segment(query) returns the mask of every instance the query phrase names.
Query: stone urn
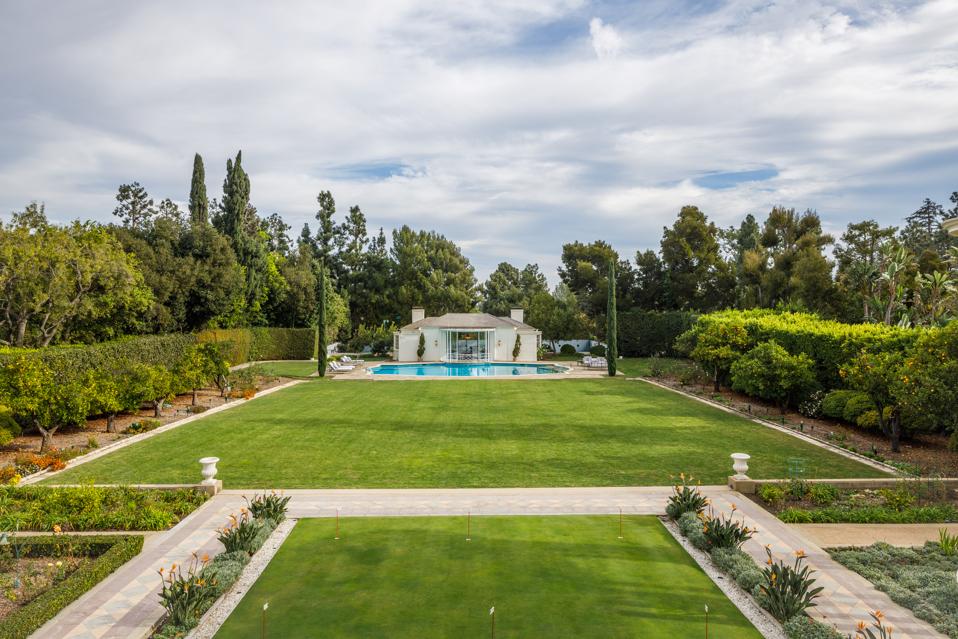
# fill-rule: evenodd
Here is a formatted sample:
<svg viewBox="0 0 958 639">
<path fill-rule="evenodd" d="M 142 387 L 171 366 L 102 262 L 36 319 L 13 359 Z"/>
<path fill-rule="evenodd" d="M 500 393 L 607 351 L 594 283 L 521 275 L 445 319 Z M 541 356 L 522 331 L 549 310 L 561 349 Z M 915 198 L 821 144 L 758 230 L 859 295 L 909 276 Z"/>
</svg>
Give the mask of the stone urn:
<svg viewBox="0 0 958 639">
<path fill-rule="evenodd" d="M 214 485 L 216 482 L 215 477 L 217 473 L 217 463 L 221 460 L 217 457 L 204 457 L 199 460 L 201 467 L 201 473 L 204 479 L 201 483 L 205 485 Z"/>
<path fill-rule="evenodd" d="M 747 475 L 748 467 L 748 460 L 750 459 L 750 455 L 743 453 L 732 453 L 731 457 L 733 461 L 733 469 L 735 472 L 734 479 L 748 479 Z"/>
</svg>

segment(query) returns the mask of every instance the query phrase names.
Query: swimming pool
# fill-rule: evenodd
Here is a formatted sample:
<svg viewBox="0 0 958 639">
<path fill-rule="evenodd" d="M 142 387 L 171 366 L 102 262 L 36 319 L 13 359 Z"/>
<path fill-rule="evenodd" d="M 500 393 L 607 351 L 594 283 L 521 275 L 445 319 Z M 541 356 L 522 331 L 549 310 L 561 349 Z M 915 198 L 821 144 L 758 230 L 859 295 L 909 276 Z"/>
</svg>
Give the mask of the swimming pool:
<svg viewBox="0 0 958 639">
<path fill-rule="evenodd" d="M 372 375 L 449 377 L 490 377 L 521 376 L 562 373 L 568 371 L 566 367 L 548 364 L 520 363 L 487 363 L 433 363 L 411 364 L 381 364 L 368 369 Z"/>
</svg>

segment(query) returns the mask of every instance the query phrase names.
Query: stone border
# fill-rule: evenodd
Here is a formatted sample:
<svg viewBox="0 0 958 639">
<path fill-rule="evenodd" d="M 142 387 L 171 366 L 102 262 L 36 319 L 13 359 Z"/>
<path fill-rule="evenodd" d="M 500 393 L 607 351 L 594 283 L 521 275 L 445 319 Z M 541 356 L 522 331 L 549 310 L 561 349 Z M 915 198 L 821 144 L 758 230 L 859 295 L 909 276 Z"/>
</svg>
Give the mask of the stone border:
<svg viewBox="0 0 958 639">
<path fill-rule="evenodd" d="M 892 465 L 881 462 L 821 440 L 812 437 L 803 433 L 754 416 L 749 416 L 709 399 L 688 393 L 645 377 L 639 377 L 631 378 L 681 395 L 737 416 L 762 426 L 776 430 L 816 446 L 830 451 L 893 475 L 902 476 L 901 471 Z"/>
<path fill-rule="evenodd" d="M 30 475 L 22 479 L 18 485 L 30 485 L 55 476 L 67 470 L 99 458 L 120 449 L 174 429 L 178 427 L 246 403 L 302 382 L 304 380 L 294 380 L 259 392 L 250 399 L 235 399 L 198 414 L 192 415 L 163 425 L 153 430 L 117 440 L 111 443 L 69 460 L 65 468 L 58 471 L 51 471 L 45 470 Z"/>
<path fill-rule="evenodd" d="M 659 518 L 665 528 L 723 593 L 766 639 L 787 639 L 782 626 L 766 611 L 760 607 L 753 597 L 740 587 L 725 573 L 716 566 L 708 554 L 692 545 L 680 532 L 676 523 L 665 517 Z"/>
<path fill-rule="evenodd" d="M 298 519 L 286 519 L 277 526 L 258 551 L 252 556 L 240 575 L 234 583 L 204 614 L 197 625 L 187 634 L 186 639 L 211 639 L 243 599 L 249 590 L 257 581 L 296 525 Z"/>
</svg>

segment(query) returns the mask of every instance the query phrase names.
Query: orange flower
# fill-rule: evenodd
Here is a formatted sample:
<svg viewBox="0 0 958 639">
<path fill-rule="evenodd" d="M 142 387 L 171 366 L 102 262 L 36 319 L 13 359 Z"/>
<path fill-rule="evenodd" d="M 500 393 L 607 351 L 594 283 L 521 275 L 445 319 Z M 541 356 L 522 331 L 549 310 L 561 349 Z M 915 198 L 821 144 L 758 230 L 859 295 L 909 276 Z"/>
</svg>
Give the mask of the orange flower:
<svg viewBox="0 0 958 639">
<path fill-rule="evenodd" d="M 62 531 L 62 529 L 60 525 L 55 525 L 54 524 L 53 529 L 54 534 L 60 534 Z"/>
<path fill-rule="evenodd" d="M 857 629 L 860 631 L 864 630 L 865 626 L 865 622 L 860 620 L 859 620 L 857 624 Z"/>
<path fill-rule="evenodd" d="M 875 610 L 873 614 L 874 617 L 879 620 L 884 618 L 884 617 L 883 613 L 879 610 Z"/>
</svg>

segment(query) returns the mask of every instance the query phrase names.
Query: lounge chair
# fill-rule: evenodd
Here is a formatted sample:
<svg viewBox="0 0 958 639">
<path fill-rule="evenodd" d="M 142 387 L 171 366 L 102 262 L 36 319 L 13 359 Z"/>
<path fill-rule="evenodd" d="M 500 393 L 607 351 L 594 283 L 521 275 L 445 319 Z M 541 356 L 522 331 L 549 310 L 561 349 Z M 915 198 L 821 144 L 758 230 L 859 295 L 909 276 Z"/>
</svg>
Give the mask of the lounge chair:
<svg viewBox="0 0 958 639">
<path fill-rule="evenodd" d="M 365 360 L 359 359 L 353 359 L 347 355 L 343 355 L 340 360 L 348 365 L 354 365 L 363 364 Z"/>
<path fill-rule="evenodd" d="M 329 368 L 334 372 L 348 372 L 354 370 L 354 366 L 347 365 L 343 365 L 334 360 L 329 362 Z"/>
</svg>

